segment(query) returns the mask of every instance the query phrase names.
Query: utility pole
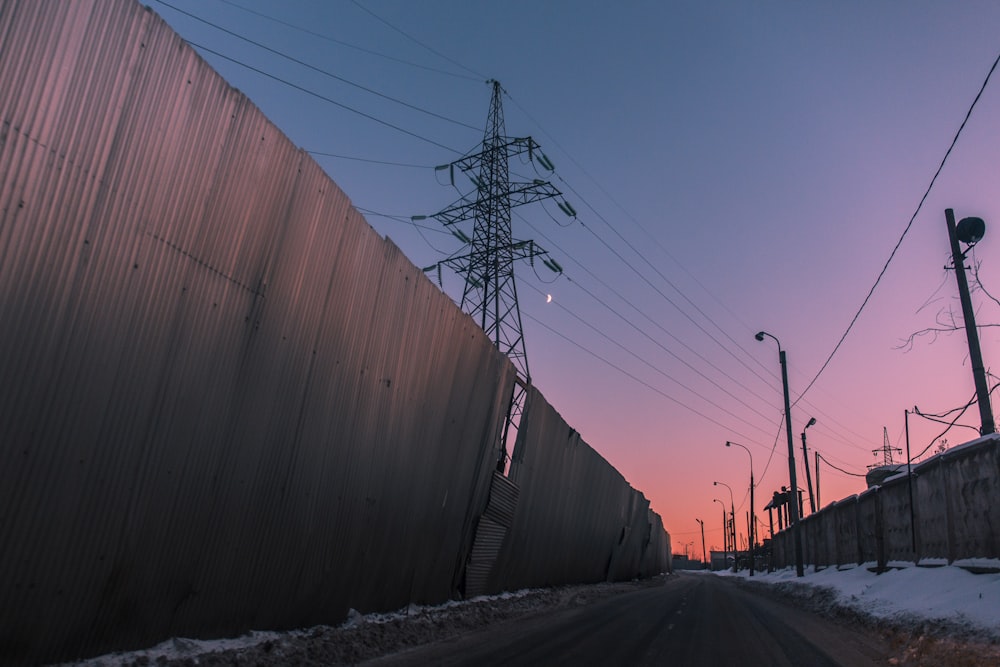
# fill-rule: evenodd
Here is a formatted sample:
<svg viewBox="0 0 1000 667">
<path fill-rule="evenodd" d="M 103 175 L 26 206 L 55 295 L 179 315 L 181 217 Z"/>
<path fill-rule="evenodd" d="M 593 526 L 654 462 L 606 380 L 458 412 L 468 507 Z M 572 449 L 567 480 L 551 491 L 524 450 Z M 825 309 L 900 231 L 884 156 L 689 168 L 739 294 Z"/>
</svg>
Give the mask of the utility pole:
<svg viewBox="0 0 1000 667">
<path fill-rule="evenodd" d="M 707 564 L 706 556 L 705 539 L 704 526 L 704 522 L 701 520 L 696 518 L 695 520 L 700 524 L 701 530 L 702 544 L 703 548 L 702 569 L 706 569 L 706 562 Z"/>
<path fill-rule="evenodd" d="M 820 454 L 817 450 L 815 453 L 815 473 L 816 495 L 816 502 L 818 506 L 821 506 L 820 499 L 820 475 L 819 473 L 820 469 L 819 464 L 820 458 Z"/>
<path fill-rule="evenodd" d="M 723 568 L 721 569 L 726 569 L 726 561 L 728 558 L 729 546 L 728 527 L 724 502 L 718 499 L 713 499 L 714 502 L 718 502 L 722 506 L 723 530 L 724 545 Z"/>
<path fill-rule="evenodd" d="M 981 420 L 981 435 L 993 434 L 996 430 L 989 398 L 989 394 L 971 299 L 964 266 L 965 254 L 960 250 L 959 241 L 965 242 L 970 248 L 982 238 L 985 228 L 984 222 L 979 218 L 963 218 L 956 227 L 953 209 L 945 209 L 945 215 L 963 315 Z"/>
<path fill-rule="evenodd" d="M 911 538 L 914 562 L 918 563 L 917 544 L 915 526 L 915 513 L 912 474 L 912 466 L 910 444 L 908 421 L 908 416 L 910 412 L 904 409 L 904 419 L 906 443 L 907 467 L 908 490 L 909 494 Z"/>
<path fill-rule="evenodd" d="M 791 422 L 789 389 L 787 371 L 787 357 L 777 338 L 762 330 L 755 335 L 756 340 L 763 341 L 764 337 L 769 337 L 777 343 L 779 351 L 779 362 L 781 369 L 784 400 L 786 434 L 787 442 L 791 500 L 790 505 L 789 523 L 793 536 L 793 542 L 796 565 L 796 577 L 804 577 L 803 550 L 799 517 L 800 513 L 797 501 L 797 484 L 794 457 L 794 448 Z"/>
<path fill-rule="evenodd" d="M 437 269 L 440 283 L 440 266 L 448 266 L 465 279 L 460 307 L 474 318 L 500 351 L 512 361 L 518 373 L 502 430 L 497 470 L 503 473 L 509 456 L 508 447 L 519 424 L 527 388 L 531 383 L 514 274 L 514 261 L 540 258 L 549 270 L 561 274 L 562 268 L 532 241 L 513 240 L 511 226 L 511 208 L 562 195 L 560 191 L 547 181 L 536 179 L 531 182 L 510 182 L 509 161 L 512 157 L 525 155 L 551 173 L 553 167 L 532 138 L 511 138 L 506 136 L 501 97 L 503 91 L 499 83 L 493 79 L 491 103 L 481 151 L 436 169 L 448 171 L 453 185 L 456 169 L 468 176 L 477 189 L 475 199 L 463 198 L 451 206 L 433 215 L 457 237 L 468 244 L 468 252 L 450 257 L 436 264 L 424 268 L 424 272 Z M 474 220 L 471 239 L 454 225 L 470 219 Z M 566 203 L 560 203 L 560 209 L 569 216 L 576 212 Z M 418 220 L 427 216 L 413 216 Z"/>
<path fill-rule="evenodd" d="M 817 504 L 814 500 L 813 494 L 812 483 L 810 476 L 806 439 L 806 430 L 816 423 L 816 419 L 811 417 L 804 428 L 801 434 L 803 453 L 803 458 L 810 504 L 810 512 L 814 514 L 817 510 Z"/>
</svg>

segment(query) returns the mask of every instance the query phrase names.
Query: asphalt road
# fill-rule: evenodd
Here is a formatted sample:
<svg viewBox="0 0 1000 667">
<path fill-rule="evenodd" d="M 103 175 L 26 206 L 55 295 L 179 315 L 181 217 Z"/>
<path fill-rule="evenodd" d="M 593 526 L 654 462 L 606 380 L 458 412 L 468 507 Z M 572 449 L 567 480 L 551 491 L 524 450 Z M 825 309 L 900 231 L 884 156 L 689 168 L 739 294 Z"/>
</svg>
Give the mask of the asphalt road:
<svg viewBox="0 0 1000 667">
<path fill-rule="evenodd" d="M 727 578 L 693 574 L 683 574 L 668 578 L 664 584 L 609 598 L 586 606 L 519 618 L 490 628 L 365 663 L 374 667 L 422 665 L 574 665 L 629 666 L 633 665 L 781 667 L 886 665 L 891 647 L 875 633 L 863 628 L 851 628 L 746 589 Z"/>
</svg>

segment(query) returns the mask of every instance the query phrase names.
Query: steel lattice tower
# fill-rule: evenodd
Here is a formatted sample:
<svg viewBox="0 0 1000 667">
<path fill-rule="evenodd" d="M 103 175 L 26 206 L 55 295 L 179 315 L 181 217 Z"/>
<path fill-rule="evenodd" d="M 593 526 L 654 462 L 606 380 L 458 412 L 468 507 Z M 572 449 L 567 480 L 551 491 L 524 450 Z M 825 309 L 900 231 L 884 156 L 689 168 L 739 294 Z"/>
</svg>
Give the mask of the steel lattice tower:
<svg viewBox="0 0 1000 667">
<path fill-rule="evenodd" d="M 469 242 L 468 252 L 447 259 L 424 270 L 448 266 L 465 278 L 461 308 L 475 319 L 489 338 L 514 363 L 519 375 L 503 432 L 501 454 L 497 469 L 503 470 L 507 456 L 507 444 L 511 426 L 517 427 L 530 377 L 514 271 L 514 262 L 546 255 L 533 241 L 517 241 L 512 238 L 511 211 L 513 207 L 561 195 L 559 191 L 547 181 L 536 179 L 531 182 L 510 182 L 509 159 L 525 154 L 551 172 L 551 165 L 532 138 L 508 138 L 505 133 L 500 84 L 495 79 L 492 83 L 492 98 L 481 151 L 438 168 L 449 169 L 453 183 L 456 168 L 468 175 L 477 188 L 475 200 L 464 199 L 433 216 L 448 227 L 472 218 L 473 230 L 471 240 L 460 231 L 453 230 L 457 237 Z M 542 259 L 551 270 L 561 271 L 560 266 L 551 260 Z"/>
</svg>

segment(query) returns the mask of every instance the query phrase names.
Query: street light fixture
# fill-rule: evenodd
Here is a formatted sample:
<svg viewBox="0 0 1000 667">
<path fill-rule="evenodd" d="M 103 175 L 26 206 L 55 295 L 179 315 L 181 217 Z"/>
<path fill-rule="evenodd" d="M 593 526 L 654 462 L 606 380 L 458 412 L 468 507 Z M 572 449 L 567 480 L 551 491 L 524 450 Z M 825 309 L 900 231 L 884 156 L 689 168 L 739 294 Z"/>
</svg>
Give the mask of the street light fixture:
<svg viewBox="0 0 1000 667">
<path fill-rule="evenodd" d="M 727 447 L 735 446 L 740 447 L 747 452 L 750 460 L 750 531 L 749 535 L 750 547 L 750 562 L 749 575 L 751 578 L 754 574 L 754 566 L 756 543 L 756 531 L 754 497 L 754 486 L 755 488 L 752 458 L 752 454 L 748 447 L 739 443 L 728 441 L 726 443 Z"/>
<path fill-rule="evenodd" d="M 786 433 L 787 437 L 790 486 L 792 497 L 789 508 L 790 520 L 792 529 L 796 563 L 796 577 L 804 577 L 803 554 L 799 523 L 799 515 L 797 499 L 797 487 L 792 430 L 790 414 L 790 403 L 787 373 L 787 362 L 785 352 L 782 348 L 779 340 L 774 336 L 764 331 L 760 331 L 755 336 L 756 341 L 763 341 L 765 336 L 774 340 L 778 346 L 780 367 L 781 365 L 784 399 Z"/>
<path fill-rule="evenodd" d="M 734 498 L 731 487 L 727 484 L 715 481 L 713 481 L 713 485 L 723 485 L 728 489 L 731 499 L 731 510 L 730 514 L 731 528 L 731 542 L 733 549 L 734 560 L 733 573 L 737 572 L 738 550 L 736 538 L 736 532 L 734 506 Z"/>
</svg>

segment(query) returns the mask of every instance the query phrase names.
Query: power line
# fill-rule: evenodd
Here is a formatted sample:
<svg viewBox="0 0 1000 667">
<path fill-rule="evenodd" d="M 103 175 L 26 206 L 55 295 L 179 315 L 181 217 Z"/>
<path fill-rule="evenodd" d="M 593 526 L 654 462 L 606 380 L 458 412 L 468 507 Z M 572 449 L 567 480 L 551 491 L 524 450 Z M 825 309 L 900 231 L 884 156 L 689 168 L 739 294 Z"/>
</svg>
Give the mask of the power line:
<svg viewBox="0 0 1000 667">
<path fill-rule="evenodd" d="M 319 151 L 309 150 L 307 152 L 312 155 L 317 156 L 331 157 L 340 159 L 391 166 L 429 170 L 434 168 L 426 165 L 378 160 L 358 157 Z"/>
<path fill-rule="evenodd" d="M 857 321 L 883 277 L 914 222 L 935 183 L 973 111 L 988 83 L 1000 60 L 1000 54 L 993 63 L 954 137 L 908 223 L 858 310 L 826 360 L 804 390 L 800 393 L 793 406 L 806 394 L 823 372 L 839 349 Z"/>
<path fill-rule="evenodd" d="M 822 460 L 828 465 L 834 469 L 842 473 L 850 476 L 857 477 L 865 478 L 867 476 L 865 474 L 853 473 L 843 469 L 837 466 L 832 463 L 821 453 L 817 451 L 816 453 L 819 457 Z"/>
<path fill-rule="evenodd" d="M 351 0 L 353 4 L 367 13 L 385 25 L 433 54 L 466 71 L 478 77 L 482 82 L 489 78 L 482 75 L 463 64 L 437 51 L 394 25 L 382 17 L 365 7 L 355 0 Z"/>
<path fill-rule="evenodd" d="M 480 128 L 439 114 L 380 92 L 366 86 L 362 85 L 293 57 L 228 29 L 168 3 L 163 0 L 155 0 L 160 4 L 229 35 L 253 45 L 261 49 L 340 82 L 381 98 L 435 118 L 461 126 L 479 132 Z"/>
<path fill-rule="evenodd" d="M 599 329 L 594 325 L 570 310 L 561 304 L 557 302 L 557 306 L 585 326 L 597 333 L 613 345 L 630 355 L 652 370 L 696 396 L 720 411 L 739 421 L 753 428 L 757 428 L 763 432 L 759 427 L 732 412 L 728 409 L 681 382 L 653 364 L 649 361 Z M 541 291 L 529 283 L 525 284 L 541 295 Z M 740 401 L 746 407 L 755 412 L 750 406 Z M 759 411 L 757 414 L 764 417 Z"/>
<path fill-rule="evenodd" d="M 716 425 L 743 438 L 752 440 L 751 437 L 723 424 L 711 416 L 707 415 L 648 383 L 562 333 L 556 330 L 528 313 L 523 314 L 529 319 L 597 359 L 629 378 L 678 405 Z"/>
<path fill-rule="evenodd" d="M 581 222 L 581 226 L 586 229 L 624 264 L 630 268 L 636 275 L 712 341 L 763 382 L 768 383 L 760 374 L 724 345 L 673 300 L 669 297 L 631 264 L 624 259 L 621 254 L 589 227 Z M 690 303 L 690 299 L 682 292 L 657 269 L 630 243 L 591 205 L 569 184 L 559 175 L 559 180 L 572 192 L 610 229 L 634 252 L 647 263 L 660 278 Z M 696 310 L 714 324 L 711 320 L 695 306 Z"/>
<path fill-rule="evenodd" d="M 766 368 L 728 335 L 722 327 L 706 314 L 682 291 L 668 279 L 637 249 L 630 243 L 585 199 L 559 175 L 560 181 L 588 207 L 607 227 L 613 231 L 662 279 L 689 303 L 711 324 L 760 366 Z M 580 221 L 581 226 L 597 238 L 603 245 L 670 304 L 722 349 L 760 380 L 771 387 L 769 381 L 744 362 L 728 347 L 724 345 L 696 322 L 693 317 L 657 288 L 632 265 L 626 262 L 624 258 L 592 229 Z M 850 432 L 854 432 L 807 401 L 806 404 L 813 408 L 814 413 Z M 777 380 L 778 378 L 773 371 L 768 371 L 772 379 Z M 846 445 L 857 446 L 847 440 L 840 438 Z M 750 389 L 740 383 L 746 390 Z M 854 433 L 857 437 L 861 434 Z M 708 364 L 714 368 L 714 364 Z"/>
<path fill-rule="evenodd" d="M 697 277 L 678 260 L 633 216 L 570 154 L 553 138 L 529 112 L 508 94 L 508 97 L 552 142 L 620 211 L 651 239 L 656 246 L 718 304 L 748 330 L 752 331 L 746 323 L 742 322 L 726 305 L 700 282 Z M 778 379 L 777 375 L 753 356 L 734 339 L 713 319 L 705 313 L 682 291 L 662 274 L 648 258 L 626 241 L 608 221 L 578 192 L 567 183 L 567 188 L 582 201 L 613 231 L 649 266 L 667 283 L 733 344 L 751 359 L 774 379 Z"/>
<path fill-rule="evenodd" d="M 723 387 L 653 337 L 634 322 L 577 281 L 566 276 L 568 280 L 579 289 L 649 341 L 715 386 L 732 399 L 740 403 L 759 416 L 771 422 L 769 418 Z M 672 333 L 653 320 L 647 313 L 598 277 L 585 266 L 571 255 L 562 251 L 565 255 L 586 273 L 657 328 L 724 377 L 746 390 L 752 396 L 760 398 L 757 393 L 715 365 Z M 540 231 L 525 220 L 528 225 L 554 248 L 562 250 Z"/>
<path fill-rule="evenodd" d="M 398 103 L 403 104 L 403 105 L 439 118 L 443 118 L 446 120 L 451 120 L 438 115 L 419 108 L 396 99 L 389 96 L 384 95 L 367 87 L 356 84 L 340 77 L 332 74 L 321 69 L 299 60 L 286 55 L 276 50 L 259 43 L 220 26 L 195 15 L 180 9 L 162 0 L 158 0 L 161 4 L 174 10 L 178 12 L 186 15 L 207 25 L 245 41 L 276 55 L 286 58 L 292 61 L 309 68 L 340 81 L 342 81 L 350 85 L 354 86 L 371 93 Z M 319 155 L 326 155 L 334 157 L 340 157 L 344 159 L 353 159 L 368 162 L 380 164 L 389 164 L 397 166 L 407 166 L 417 168 L 428 168 L 421 165 L 414 165 L 399 163 L 391 163 L 384 161 L 373 160 L 369 160 L 364 158 L 352 158 L 348 156 L 342 156 L 335 154 L 329 153 L 325 153 L 318 151 L 311 151 L 312 154 Z M 684 294 L 664 276 L 660 274 L 661 278 L 662 278 L 682 296 L 690 303 L 692 303 L 690 299 Z M 603 306 L 604 305 L 617 314 L 624 320 L 630 323 L 634 327 L 636 326 L 626 318 L 612 308 L 602 302 Z M 618 234 L 621 239 L 635 252 L 641 256 L 641 253 L 630 244 L 619 234 Z M 733 395 L 715 382 L 711 381 L 718 388 L 731 397 L 735 398 Z M 425 242 L 433 249 L 439 252 L 441 251 L 434 246 L 434 245 L 430 243 L 428 239 L 421 234 L 421 235 Z M 711 321 L 711 319 L 706 316 L 695 304 L 691 304 L 701 313 L 703 317 L 705 317 Z M 679 357 L 669 350 L 661 345 L 660 347 L 666 351 L 679 359 Z M 669 334 L 688 349 L 692 351 L 690 347 L 687 346 L 681 341 L 671 334 Z M 636 331 L 637 330 L 651 340 L 654 340 L 649 336 L 636 327 Z M 469 128 L 473 127 L 456 121 L 451 121 Z M 710 363 L 708 364 L 717 370 L 717 371 L 722 372 L 721 370 L 714 366 L 715 365 Z M 668 299 L 670 303 L 680 310 L 681 310 L 678 306 Z M 744 405 L 752 410 L 754 410 L 744 402 L 740 401 Z M 640 309 L 636 308 L 637 312 L 642 312 L 645 316 L 645 313 Z M 649 261 L 644 259 L 648 265 L 653 266 Z M 730 376 L 729 376 L 723 372 L 730 380 L 734 379 Z M 216 53 L 216 55 L 220 55 L 220 57 L 226 57 L 221 54 Z M 717 328 L 721 329 L 718 325 L 713 322 Z M 254 70 L 257 71 L 266 75 L 267 74 L 258 70 Z M 701 355 L 697 355 L 701 358 L 707 362 Z M 280 79 L 278 79 L 287 84 L 288 82 Z M 606 243 L 604 244 L 610 249 L 612 249 Z M 238 63 L 248 67 L 250 67 L 242 63 Z M 211 50 L 206 48 L 207 51 L 212 52 Z M 608 224 L 606 220 L 604 220 L 605 224 Z M 595 298 L 593 294 L 591 292 L 591 296 Z M 647 315 L 647 317 L 652 323 L 652 321 Z M 636 307 L 632 304 L 629 304 L 632 305 L 634 309 Z M 690 367 L 690 363 L 686 365 Z M 619 256 L 624 262 L 624 259 Z M 760 414 L 758 411 L 757 413 L 759 416 Z M 590 229 L 591 233 L 594 232 Z M 288 85 L 294 85 L 293 83 Z M 691 322 L 694 322 L 693 318 Z M 609 225 L 609 227 L 614 228 Z M 724 335 L 726 333 L 723 331 Z M 576 194 L 579 196 L 579 193 Z"/>
<path fill-rule="evenodd" d="M 239 60 L 223 54 L 198 43 L 189 40 L 185 40 L 189 45 L 255 72 L 285 85 L 322 100 L 353 113 L 417 139 L 457 154 L 461 154 L 460 151 L 371 115 L 325 96 L 276 76 Z"/>
<path fill-rule="evenodd" d="M 473 77 L 419 64 L 405 60 L 334 38 L 293 24 L 243 6 L 229 0 L 221 0 L 219 1 L 243 11 L 303 33 L 308 34 L 332 43 L 412 67 L 429 71 L 444 75 L 472 81 L 481 82 L 483 77 Z"/>
</svg>

